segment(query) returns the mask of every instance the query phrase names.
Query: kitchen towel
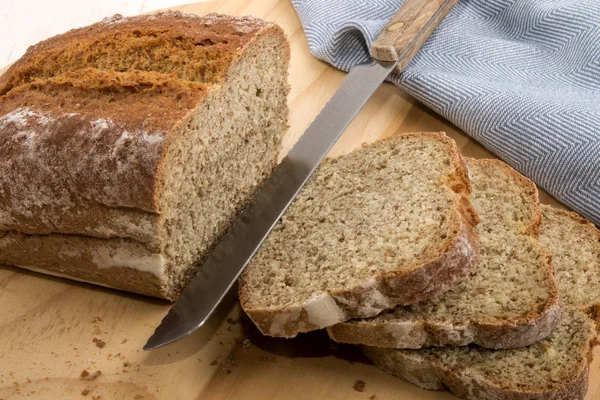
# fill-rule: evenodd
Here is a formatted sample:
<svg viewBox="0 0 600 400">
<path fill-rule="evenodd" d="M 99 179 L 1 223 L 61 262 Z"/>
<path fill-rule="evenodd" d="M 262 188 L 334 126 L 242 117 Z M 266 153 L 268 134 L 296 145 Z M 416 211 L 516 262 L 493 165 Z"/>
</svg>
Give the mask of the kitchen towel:
<svg viewBox="0 0 600 400">
<path fill-rule="evenodd" d="M 600 0 L 460 0 L 402 74 L 394 74 L 388 79 L 403 88 L 420 101 L 453 123 L 487 148 L 566 204 L 600 226 Z M 368 59 L 368 47 L 404 0 L 291 0 L 304 28 L 312 54 L 344 71 Z"/>
</svg>

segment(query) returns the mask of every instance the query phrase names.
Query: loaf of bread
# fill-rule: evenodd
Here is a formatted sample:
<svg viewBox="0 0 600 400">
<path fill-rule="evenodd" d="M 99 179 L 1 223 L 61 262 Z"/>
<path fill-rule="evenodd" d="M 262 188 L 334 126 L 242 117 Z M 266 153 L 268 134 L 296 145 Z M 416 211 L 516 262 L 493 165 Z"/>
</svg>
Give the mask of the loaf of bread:
<svg viewBox="0 0 600 400">
<path fill-rule="evenodd" d="M 403 348 L 477 344 L 489 348 L 510 348 L 526 346 L 545 338 L 556 328 L 560 314 L 558 294 L 549 252 L 537 240 L 541 219 L 537 189 L 533 183 L 500 160 L 467 160 L 473 190 L 470 199 L 481 219 L 475 230 L 478 236 L 481 253 L 481 263 L 468 277 L 443 295 L 425 302 L 397 308 L 370 319 L 348 321 L 328 328 L 329 336 L 336 341 L 382 347 Z"/>
<path fill-rule="evenodd" d="M 33 46 L 0 79 L 0 263 L 168 299 L 175 299 L 209 251 L 276 164 L 282 138 L 287 128 L 287 110 L 289 48 L 283 31 L 274 24 L 251 17 L 233 17 L 213 14 L 202 17 L 171 12 L 128 18 L 118 16 L 52 38 Z"/>
<path fill-rule="evenodd" d="M 364 146 L 346 155 L 324 162 L 284 216 L 242 275 L 239 287 L 241 306 L 262 332 L 269 336 L 292 337 L 299 333 L 323 328 L 353 318 L 369 317 L 400 304 L 411 304 L 440 295 L 461 280 L 478 262 L 478 247 L 472 229 L 478 218 L 467 198 L 470 188 L 466 167 L 453 141 L 442 133 L 422 133 L 397 136 Z"/>
<path fill-rule="evenodd" d="M 588 385 L 588 371 L 592 356 L 592 349 L 597 341 L 598 328 L 597 323 L 600 306 L 600 232 L 589 222 L 572 213 L 543 206 L 543 220 L 540 236 L 541 243 L 551 250 L 559 291 L 563 304 L 559 325 L 548 338 L 526 347 L 516 349 L 490 350 L 474 346 L 435 348 L 416 350 L 400 350 L 363 346 L 365 353 L 382 369 L 426 389 L 449 390 L 458 397 L 476 400 L 486 399 L 501 400 L 531 399 L 546 400 L 559 399 L 584 400 Z"/>
</svg>

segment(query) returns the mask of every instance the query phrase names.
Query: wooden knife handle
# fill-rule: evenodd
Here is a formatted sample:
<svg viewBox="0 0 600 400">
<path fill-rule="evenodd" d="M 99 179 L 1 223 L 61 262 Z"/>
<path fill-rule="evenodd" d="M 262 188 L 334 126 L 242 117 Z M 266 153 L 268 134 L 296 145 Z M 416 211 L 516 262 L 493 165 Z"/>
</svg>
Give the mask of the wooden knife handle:
<svg viewBox="0 0 600 400">
<path fill-rule="evenodd" d="M 381 61 L 395 61 L 403 57 L 396 70 L 403 70 L 417 52 L 448 13 L 458 0 L 406 0 L 373 43 L 370 50 L 371 57 Z"/>
</svg>

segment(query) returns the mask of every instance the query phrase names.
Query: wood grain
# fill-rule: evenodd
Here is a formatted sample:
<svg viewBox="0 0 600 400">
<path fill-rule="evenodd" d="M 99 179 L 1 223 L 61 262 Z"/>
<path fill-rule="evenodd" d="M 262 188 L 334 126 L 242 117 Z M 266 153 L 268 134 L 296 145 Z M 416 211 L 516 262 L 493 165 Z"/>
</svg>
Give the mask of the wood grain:
<svg viewBox="0 0 600 400">
<path fill-rule="evenodd" d="M 245 399 L 368 399 L 375 394 L 377 399 L 413 400 L 454 399 L 449 393 L 425 391 L 384 373 L 371 365 L 353 347 L 332 345 L 323 332 L 315 332 L 290 340 L 262 337 L 248 320 L 239 321 L 241 312 L 231 294 L 204 328 L 172 345 L 149 352 L 141 351 L 142 346 L 169 309 L 169 304 L 148 298 L 47 276 L 11 267 L 0 267 L 0 399 L 91 399 L 98 396 L 102 399 L 217 399 L 222 400 Z M 178 9 L 199 14 L 218 12 L 238 15 L 249 14 L 279 23 L 287 33 L 292 47 L 291 82 L 291 129 L 285 141 L 285 150 L 289 149 L 341 83 L 345 74 L 311 57 L 302 29 L 293 9 L 287 0 L 220 0 L 213 2 L 185 6 Z M 376 93 L 332 150 L 330 156 L 347 153 L 361 144 L 401 132 L 422 131 L 446 131 L 457 143 L 465 155 L 472 157 L 488 157 L 492 155 L 459 130 L 427 109 L 394 85 L 385 84 Z M 600 376 L 597 363 L 592 364 L 588 400 L 600 400 Z M 81 379 L 82 370 L 102 373 L 92 381 Z M 354 391 L 353 386 L 358 379 L 367 383 L 363 392 Z M 99 348 L 93 338 L 106 342 Z M 543 201 L 558 204 L 548 196 Z"/>
<path fill-rule="evenodd" d="M 371 46 L 370 53 L 372 57 L 381 61 L 396 61 L 403 55 L 402 59 L 396 69 L 402 71 L 452 8 L 459 0 L 406 0 L 397 12 L 391 19 Z"/>
</svg>

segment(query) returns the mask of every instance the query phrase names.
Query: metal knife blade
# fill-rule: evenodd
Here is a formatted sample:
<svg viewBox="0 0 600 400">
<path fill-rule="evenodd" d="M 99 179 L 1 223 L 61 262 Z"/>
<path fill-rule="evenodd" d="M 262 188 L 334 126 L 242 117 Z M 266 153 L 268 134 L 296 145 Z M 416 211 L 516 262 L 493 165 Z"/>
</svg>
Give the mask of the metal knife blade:
<svg viewBox="0 0 600 400">
<path fill-rule="evenodd" d="M 404 17 L 403 26 L 411 26 L 410 16 L 422 17 L 423 9 L 430 8 L 431 3 L 439 3 L 426 20 L 416 24 L 418 28 L 402 46 L 392 45 L 401 50 L 400 56 L 394 61 L 389 62 L 374 60 L 352 68 L 341 86 L 278 166 L 258 190 L 252 201 L 241 213 L 204 263 L 195 277 L 185 289 L 143 348 L 149 350 L 171 343 L 188 335 L 204 324 L 217 307 L 278 221 L 305 184 L 319 164 L 374 92 L 399 63 L 406 65 L 416 52 L 415 47 L 424 41 L 456 0 L 407 0 L 377 40 L 382 39 L 388 33 L 398 34 L 397 29 L 390 28 L 399 15 Z"/>
</svg>

